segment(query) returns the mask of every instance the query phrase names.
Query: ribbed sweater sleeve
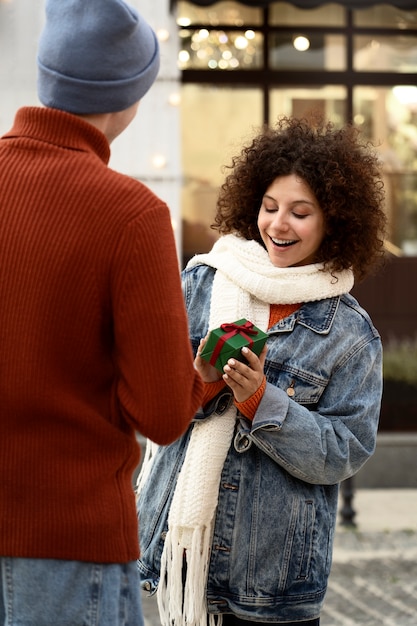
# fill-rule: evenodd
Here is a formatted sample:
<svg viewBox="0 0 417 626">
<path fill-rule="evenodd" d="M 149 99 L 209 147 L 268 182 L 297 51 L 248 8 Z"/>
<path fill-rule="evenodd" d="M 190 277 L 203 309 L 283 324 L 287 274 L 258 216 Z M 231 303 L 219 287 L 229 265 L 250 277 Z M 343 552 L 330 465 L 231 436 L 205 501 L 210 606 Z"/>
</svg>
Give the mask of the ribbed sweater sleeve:
<svg viewBox="0 0 417 626">
<path fill-rule="evenodd" d="M 118 246 L 113 280 L 116 359 L 119 366 L 120 376 L 118 393 L 121 407 L 126 418 L 145 436 L 162 445 L 170 443 L 184 431 L 197 408 L 202 391 L 202 383 L 193 365 L 191 346 L 189 341 L 185 310 L 180 287 L 180 278 L 169 213 L 166 207 L 157 206 L 145 210 L 140 217 L 127 225 Z"/>
</svg>

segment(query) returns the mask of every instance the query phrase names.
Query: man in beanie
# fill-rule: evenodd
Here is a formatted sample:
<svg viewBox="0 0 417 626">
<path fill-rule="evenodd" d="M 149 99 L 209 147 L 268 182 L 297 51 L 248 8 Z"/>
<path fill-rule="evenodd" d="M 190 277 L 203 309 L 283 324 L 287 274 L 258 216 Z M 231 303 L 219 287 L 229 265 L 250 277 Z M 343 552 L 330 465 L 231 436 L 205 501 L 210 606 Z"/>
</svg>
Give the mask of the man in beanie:
<svg viewBox="0 0 417 626">
<path fill-rule="evenodd" d="M 162 445 L 173 442 L 187 427 L 202 399 L 202 383 L 193 365 L 174 240 L 168 207 L 140 182 L 109 169 L 110 143 L 126 128 L 135 115 L 138 103 L 154 82 L 159 68 L 159 51 L 154 32 L 141 16 L 122 0 L 46 0 L 46 21 L 39 45 L 39 98 L 43 107 L 24 107 L 18 111 L 12 129 L 0 139 L 0 540 L 0 624 L 34 626 L 95 626 L 139 625 L 143 623 L 136 563 L 139 553 L 132 475 L 140 460 L 136 432 Z"/>
</svg>

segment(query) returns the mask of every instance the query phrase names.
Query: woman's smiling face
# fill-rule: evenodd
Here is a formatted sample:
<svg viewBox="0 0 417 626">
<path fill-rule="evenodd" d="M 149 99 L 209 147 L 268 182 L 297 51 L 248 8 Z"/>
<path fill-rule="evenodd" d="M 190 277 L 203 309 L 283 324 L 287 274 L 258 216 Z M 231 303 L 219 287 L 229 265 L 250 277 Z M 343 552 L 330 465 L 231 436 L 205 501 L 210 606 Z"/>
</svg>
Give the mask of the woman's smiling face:
<svg viewBox="0 0 417 626">
<path fill-rule="evenodd" d="M 266 190 L 258 216 L 257 224 L 263 242 L 273 265 L 280 268 L 305 265 L 320 262 L 317 253 L 325 235 L 325 222 L 324 215 L 312 191 L 306 182 L 294 174 L 276 178 Z"/>
</svg>

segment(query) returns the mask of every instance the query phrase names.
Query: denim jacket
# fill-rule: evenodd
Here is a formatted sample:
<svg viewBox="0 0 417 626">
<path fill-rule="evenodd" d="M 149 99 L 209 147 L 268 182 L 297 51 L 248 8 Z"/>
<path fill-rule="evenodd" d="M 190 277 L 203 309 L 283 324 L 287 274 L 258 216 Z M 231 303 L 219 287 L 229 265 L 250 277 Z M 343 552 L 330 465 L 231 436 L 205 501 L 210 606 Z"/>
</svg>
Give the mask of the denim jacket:
<svg viewBox="0 0 417 626">
<path fill-rule="evenodd" d="M 268 332 L 265 372 L 267 380 L 266 390 L 252 422 L 241 416 L 237 419 L 234 437 L 223 468 L 213 535 L 207 586 L 207 605 L 210 613 L 233 613 L 243 619 L 281 623 L 313 619 L 320 614 L 331 565 L 333 539 L 337 516 L 338 484 L 358 471 L 374 452 L 382 391 L 382 351 L 380 338 L 368 315 L 350 294 L 305 304 L 297 311 L 273 326 Z M 160 559 L 167 526 L 167 514 L 193 425 L 186 434 L 170 446 L 159 448 L 148 481 L 139 496 L 141 557 L 139 567 L 143 588 L 153 593 L 158 583 Z M 189 318 L 190 336 L 194 351 L 207 332 L 212 283 L 215 269 L 201 265 L 183 272 L 183 290 Z M 195 420 L 209 419 L 211 414 L 224 412 L 232 401 L 231 393 L 226 389 L 196 414 Z"/>
</svg>

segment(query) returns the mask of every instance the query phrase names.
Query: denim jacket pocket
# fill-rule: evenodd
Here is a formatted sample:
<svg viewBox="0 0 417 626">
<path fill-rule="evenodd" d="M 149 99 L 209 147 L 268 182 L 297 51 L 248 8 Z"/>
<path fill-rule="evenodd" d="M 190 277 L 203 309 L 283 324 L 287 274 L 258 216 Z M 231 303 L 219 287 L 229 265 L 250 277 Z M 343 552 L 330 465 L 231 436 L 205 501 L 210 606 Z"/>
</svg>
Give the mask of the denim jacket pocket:
<svg viewBox="0 0 417 626">
<path fill-rule="evenodd" d="M 268 381 L 285 391 L 290 398 L 300 404 L 312 409 L 317 405 L 328 383 L 328 378 L 309 371 L 296 368 L 286 364 L 278 364 L 273 362 L 269 362 L 266 369 Z"/>
</svg>

